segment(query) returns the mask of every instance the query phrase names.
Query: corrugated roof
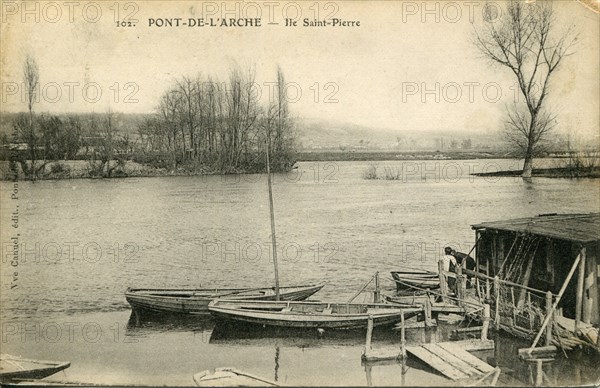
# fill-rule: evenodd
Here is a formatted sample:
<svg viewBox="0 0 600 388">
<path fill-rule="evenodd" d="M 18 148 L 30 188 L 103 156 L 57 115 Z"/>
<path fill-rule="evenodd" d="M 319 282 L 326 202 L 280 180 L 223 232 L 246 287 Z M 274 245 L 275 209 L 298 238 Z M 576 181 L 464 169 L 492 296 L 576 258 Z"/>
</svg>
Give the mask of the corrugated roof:
<svg viewBox="0 0 600 388">
<path fill-rule="evenodd" d="M 555 214 L 541 215 L 534 217 L 488 222 L 472 225 L 473 229 L 492 229 L 528 233 L 583 243 L 588 243 L 596 241 L 600 241 L 600 213 L 591 213 L 587 214 Z"/>
</svg>

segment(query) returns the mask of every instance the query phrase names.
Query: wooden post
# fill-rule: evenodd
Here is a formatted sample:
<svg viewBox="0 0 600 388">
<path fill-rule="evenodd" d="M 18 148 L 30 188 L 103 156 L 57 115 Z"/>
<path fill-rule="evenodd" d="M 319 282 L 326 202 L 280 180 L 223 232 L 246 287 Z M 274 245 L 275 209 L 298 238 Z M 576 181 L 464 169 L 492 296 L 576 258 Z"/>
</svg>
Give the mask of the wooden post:
<svg viewBox="0 0 600 388">
<path fill-rule="evenodd" d="M 401 357 L 404 358 L 406 357 L 406 350 L 405 346 L 406 342 L 405 337 L 405 320 L 404 311 L 402 311 L 401 318 Z"/>
<path fill-rule="evenodd" d="M 372 372 L 371 374 L 372 366 L 368 363 L 365 364 L 365 369 L 367 384 L 368 387 L 372 387 Z"/>
<path fill-rule="evenodd" d="M 586 256 L 587 261 L 586 268 L 586 279 L 584 283 L 585 288 L 584 297 L 584 304 L 583 321 L 589 324 L 593 322 L 597 322 L 599 320 L 598 311 L 599 306 L 597 298 L 599 294 L 598 289 L 598 270 L 600 266 L 595 265 L 597 259 L 594 255 Z"/>
<path fill-rule="evenodd" d="M 402 367 L 401 374 L 401 386 L 405 386 L 405 376 L 407 372 L 408 369 L 406 365 L 406 358 L 402 358 L 401 363 L 401 369 Z"/>
<path fill-rule="evenodd" d="M 375 284 L 374 299 L 374 303 L 380 303 L 380 291 L 379 276 L 379 272 L 376 272 L 374 276 L 375 276 Z"/>
<path fill-rule="evenodd" d="M 464 287 L 464 281 L 462 273 L 462 266 L 457 264 L 456 269 L 456 295 L 458 303 L 458 305 L 462 307 L 463 306 L 464 292 L 463 285 Z M 466 263 L 466 258 L 465 260 L 465 265 Z"/>
<path fill-rule="evenodd" d="M 440 289 L 442 296 L 442 300 L 445 304 L 447 301 L 447 296 L 448 294 L 446 277 L 444 273 L 444 265 L 443 260 L 439 260 L 438 263 L 439 278 L 440 284 Z"/>
<path fill-rule="evenodd" d="M 546 313 L 549 314 L 553 314 L 552 309 L 552 293 L 549 291 L 547 291 L 546 296 Z M 550 346 L 552 343 L 552 325 L 547 325 L 546 332 L 545 346 Z"/>
<path fill-rule="evenodd" d="M 542 385 L 543 381 L 543 361 L 539 359 L 537 360 L 536 361 L 536 375 L 535 386 L 537 387 Z"/>
<path fill-rule="evenodd" d="M 496 330 L 500 330 L 500 308 L 499 310 L 500 300 L 499 279 L 497 275 L 494 278 L 494 282 L 495 304 L 495 320 L 494 318 Z"/>
<path fill-rule="evenodd" d="M 424 316 L 425 327 L 429 327 L 433 326 L 432 318 L 431 313 L 432 315 L 432 310 L 431 301 L 428 297 L 425 302 L 424 308 L 424 312 L 425 318 Z"/>
<path fill-rule="evenodd" d="M 488 333 L 490 317 L 490 305 L 488 304 L 484 304 L 483 307 L 483 320 L 481 334 L 481 340 L 484 341 L 488 339 Z"/>
<path fill-rule="evenodd" d="M 369 315 L 368 320 L 367 332 L 366 336 L 365 353 L 364 351 L 365 357 L 371 349 L 372 336 L 373 328 L 373 319 L 372 315 Z"/>
<path fill-rule="evenodd" d="M 479 231 L 476 232 L 475 253 L 475 264 L 476 262 L 475 272 L 478 273 L 480 272 L 479 253 L 478 243 L 480 238 Z M 477 276 L 476 275 L 474 279 L 475 283 L 476 291 L 476 295 L 479 299 L 479 301 L 481 301 L 480 288 L 479 277 Z"/>
<path fill-rule="evenodd" d="M 576 296 L 576 303 L 575 326 L 575 332 L 577 332 L 580 321 L 581 322 L 583 306 L 583 295 L 585 275 L 585 264 L 586 260 L 585 255 L 586 253 L 585 248 L 582 248 L 580 253 L 581 259 L 579 265 L 578 279 L 577 283 Z"/>
<path fill-rule="evenodd" d="M 501 372 L 501 369 L 498 367 L 495 368 L 495 373 L 493 379 L 491 383 L 491 386 L 496 386 L 497 383 Z"/>
</svg>

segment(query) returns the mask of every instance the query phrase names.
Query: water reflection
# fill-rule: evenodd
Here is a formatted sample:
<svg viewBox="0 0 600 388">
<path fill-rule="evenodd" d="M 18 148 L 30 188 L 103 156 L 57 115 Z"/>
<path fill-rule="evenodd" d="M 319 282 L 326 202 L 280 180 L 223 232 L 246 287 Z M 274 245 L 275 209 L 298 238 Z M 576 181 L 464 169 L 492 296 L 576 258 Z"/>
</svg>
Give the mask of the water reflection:
<svg viewBox="0 0 600 388">
<path fill-rule="evenodd" d="M 275 342 L 279 344 L 291 346 L 319 346 L 330 343 L 338 343 L 357 344 L 364 341 L 364 334 L 359 331 L 342 331 L 320 332 L 316 330 L 311 330 L 292 328 L 281 328 L 263 327 L 251 325 L 219 324 L 214 327 L 209 343 L 220 344 L 230 343 L 233 344 L 262 344 Z"/>
<path fill-rule="evenodd" d="M 210 315 L 185 315 L 181 314 L 149 313 L 140 314 L 132 311 L 126 326 L 126 333 L 134 335 L 149 335 L 154 332 L 191 332 L 208 331 L 212 330 L 215 324 Z"/>
<path fill-rule="evenodd" d="M 280 348 L 278 345 L 275 350 L 275 362 L 274 381 L 276 382 L 278 381 L 279 363 L 280 352 Z"/>
<path fill-rule="evenodd" d="M 412 368 L 418 369 L 423 368 L 423 365 L 419 365 L 419 363 L 407 358 L 402 358 L 395 360 L 364 361 L 361 363 L 365 371 L 366 385 L 370 387 L 373 386 L 373 368 L 377 369 L 379 367 L 398 367 L 400 374 L 400 384 L 397 386 L 406 386 L 406 375 L 409 369 Z"/>
<path fill-rule="evenodd" d="M 296 328 L 277 328 L 220 321 L 216 322 L 209 316 L 193 316 L 177 314 L 148 314 L 138 315 L 131 313 L 126 328 L 126 335 L 134 337 L 150 337 L 168 332 L 178 332 L 201 333 L 209 344 L 227 348 L 248 349 L 255 349 L 261 353 L 268 349 L 273 351 L 271 370 L 274 381 L 281 381 L 281 369 L 289 370 L 290 366 L 282 362 L 282 357 L 289 354 L 292 349 L 299 349 L 303 351 L 310 349 L 334 349 L 347 348 L 362 349 L 365 343 L 366 330 L 328 330 L 324 331 Z M 600 363 L 600 356 L 583 351 L 559 354 L 555 360 L 543 364 L 540 373 L 537 365 L 521 361 L 517 355 L 518 349 L 529 346 L 529 342 L 515 338 L 503 333 L 497 333 L 494 338 L 496 346 L 494 350 L 471 352 L 477 357 L 491 365 L 501 367 L 501 373 L 498 385 L 505 386 L 549 386 L 562 385 L 570 383 L 581 384 L 600 381 L 600 373 L 597 368 Z M 413 386 L 418 375 L 436 373 L 426 364 L 409 357 L 404 360 L 391 360 L 372 362 L 360 362 L 364 370 L 365 385 L 370 386 L 374 385 L 375 376 L 397 375 L 396 384 L 403 386 L 407 383 Z M 437 327 L 428 329 L 420 328 L 407 330 L 406 335 L 407 344 L 447 341 L 450 330 L 455 327 L 441 324 Z M 399 346 L 399 332 L 386 327 L 375 328 L 373 335 L 373 347 Z"/>
<path fill-rule="evenodd" d="M 474 354 L 491 364 L 499 366 L 502 370 L 500 385 L 525 386 L 536 386 L 536 381 L 543 386 L 570 385 L 578 385 L 593 382 L 600 383 L 600 371 L 598 367 L 600 363 L 600 355 L 594 352 L 587 352 L 585 349 L 566 353 L 558 353 L 554 360 L 543 363 L 540 377 L 536 364 L 520 360 L 518 356 L 518 349 L 530 346 L 530 342 L 521 340 L 504 333 L 497 333 L 494 338 L 496 346 L 492 356 L 481 355 L 474 352 Z"/>
</svg>

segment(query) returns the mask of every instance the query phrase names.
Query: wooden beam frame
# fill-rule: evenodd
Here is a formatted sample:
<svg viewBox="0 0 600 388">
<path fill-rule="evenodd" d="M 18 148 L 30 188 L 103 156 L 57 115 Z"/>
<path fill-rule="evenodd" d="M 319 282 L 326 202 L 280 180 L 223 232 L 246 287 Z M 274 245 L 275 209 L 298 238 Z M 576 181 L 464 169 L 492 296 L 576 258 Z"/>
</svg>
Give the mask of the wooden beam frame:
<svg viewBox="0 0 600 388">
<path fill-rule="evenodd" d="M 586 253 L 586 249 L 584 246 L 580 251 L 580 255 L 581 259 L 579 265 L 578 277 L 576 293 L 576 300 L 575 323 L 575 331 L 577 331 L 579 324 L 582 320 L 583 304 L 583 297 L 585 274 Z"/>
</svg>

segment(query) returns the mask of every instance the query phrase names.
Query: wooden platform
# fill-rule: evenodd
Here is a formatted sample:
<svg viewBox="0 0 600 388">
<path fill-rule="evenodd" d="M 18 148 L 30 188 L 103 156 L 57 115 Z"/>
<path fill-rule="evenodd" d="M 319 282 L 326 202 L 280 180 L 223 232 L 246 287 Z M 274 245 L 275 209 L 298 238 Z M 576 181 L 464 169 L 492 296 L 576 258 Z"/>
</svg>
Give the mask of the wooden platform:
<svg viewBox="0 0 600 388">
<path fill-rule="evenodd" d="M 368 362 L 372 361 L 395 360 L 401 358 L 401 348 L 398 346 L 389 346 L 384 348 L 374 349 L 369 349 L 363 352 L 362 359 Z M 444 344 L 448 344 L 454 349 L 461 349 L 467 352 L 469 351 L 484 350 L 493 350 L 495 346 L 494 341 L 492 340 L 466 339 L 468 340 L 453 341 L 445 342 L 436 344 L 434 345 Z M 415 345 L 413 346 L 407 346 L 406 349 L 419 347 L 421 345 Z"/>
<path fill-rule="evenodd" d="M 453 380 L 459 380 L 476 378 L 494 371 L 494 367 L 469 353 L 465 347 L 460 345 L 462 341 L 453 341 L 449 342 L 432 343 L 415 346 L 407 346 L 406 351 L 429 365 L 447 377 Z"/>
</svg>

